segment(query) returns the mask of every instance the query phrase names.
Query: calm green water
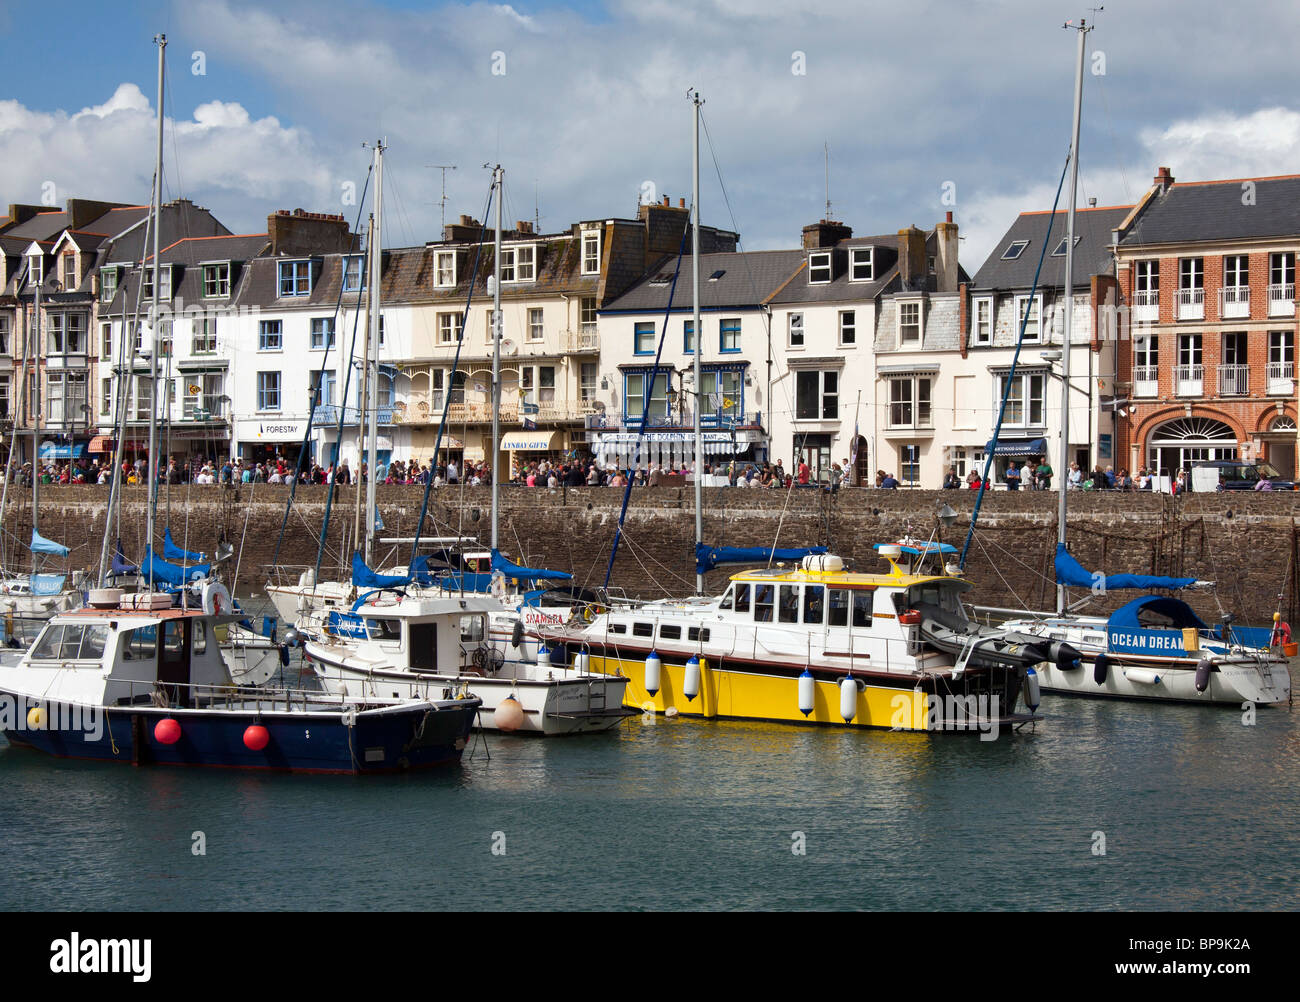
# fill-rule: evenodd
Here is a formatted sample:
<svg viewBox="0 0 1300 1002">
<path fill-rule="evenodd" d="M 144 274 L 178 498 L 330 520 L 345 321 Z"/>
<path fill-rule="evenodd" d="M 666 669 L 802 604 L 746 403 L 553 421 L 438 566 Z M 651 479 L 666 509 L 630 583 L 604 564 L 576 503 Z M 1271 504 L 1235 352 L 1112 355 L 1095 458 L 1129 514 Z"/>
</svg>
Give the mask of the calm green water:
<svg viewBox="0 0 1300 1002">
<path fill-rule="evenodd" d="M 1039 728 L 985 743 L 971 736 L 924 736 L 754 724 L 634 719 L 613 734 L 552 741 L 489 736 L 458 769 L 390 778 L 264 776 L 60 762 L 1 744 L 0 908 L 52 910 L 395 909 L 1294 909 L 1298 895 L 1296 818 L 1300 816 L 1300 726 L 1290 709 L 1260 709 L 1255 726 L 1243 726 L 1240 711 L 1222 709 L 1048 698 Z M 206 856 L 190 851 L 196 830 L 206 835 Z M 1094 854 L 1095 832 L 1105 833 L 1105 855 Z M 804 833 L 806 854 L 793 853 L 795 832 Z"/>
</svg>

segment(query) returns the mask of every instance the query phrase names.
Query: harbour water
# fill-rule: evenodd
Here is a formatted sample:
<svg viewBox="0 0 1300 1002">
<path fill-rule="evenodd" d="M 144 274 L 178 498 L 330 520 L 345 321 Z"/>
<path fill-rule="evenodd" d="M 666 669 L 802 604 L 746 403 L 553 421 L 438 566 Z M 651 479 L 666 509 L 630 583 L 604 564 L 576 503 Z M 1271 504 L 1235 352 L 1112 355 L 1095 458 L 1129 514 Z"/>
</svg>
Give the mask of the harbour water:
<svg viewBox="0 0 1300 1002">
<path fill-rule="evenodd" d="M 1300 816 L 1300 726 L 1289 708 L 1259 708 L 1251 725 L 1237 709 L 1046 697 L 1042 724 L 995 740 L 752 723 L 634 718 L 611 734 L 552 740 L 491 735 L 477 741 L 461 766 L 440 772 L 365 778 L 260 775 L 57 761 L 18 747 L 0 745 L 0 779 L 7 797 L 0 819 L 0 906 L 7 910 L 457 910 L 528 909 L 1289 910 L 1297 904 L 1294 820 Z"/>
</svg>

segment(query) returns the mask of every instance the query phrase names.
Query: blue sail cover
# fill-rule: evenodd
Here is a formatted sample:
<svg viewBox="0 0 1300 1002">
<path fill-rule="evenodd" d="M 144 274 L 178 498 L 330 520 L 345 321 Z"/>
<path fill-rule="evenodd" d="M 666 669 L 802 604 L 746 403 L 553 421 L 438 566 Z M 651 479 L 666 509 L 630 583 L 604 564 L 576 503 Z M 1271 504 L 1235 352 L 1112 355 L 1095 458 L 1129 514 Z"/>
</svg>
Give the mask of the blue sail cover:
<svg viewBox="0 0 1300 1002">
<path fill-rule="evenodd" d="M 1196 578 L 1177 578 L 1147 575 L 1122 574 L 1112 575 L 1091 574 L 1068 552 L 1063 544 L 1058 543 L 1055 561 L 1055 573 L 1058 584 L 1087 588 L 1102 587 L 1106 590 L 1141 589 L 1180 589 L 1196 583 Z"/>
<path fill-rule="evenodd" d="M 493 549 L 491 553 L 491 565 L 494 572 L 499 571 L 509 578 L 540 580 L 572 580 L 572 575 L 568 573 L 542 569 L 532 569 L 513 564 L 501 555 L 499 550 Z"/>
<path fill-rule="evenodd" d="M 797 548 L 771 548 L 709 547 L 701 543 L 696 543 L 696 574 L 703 574 L 724 563 L 766 563 L 770 561 L 800 561 L 804 556 L 824 554 L 828 552 L 827 547 Z"/>
<path fill-rule="evenodd" d="M 31 574 L 29 578 L 30 591 L 34 595 L 44 596 L 60 594 L 63 590 L 66 576 L 50 574 Z"/>
<path fill-rule="evenodd" d="M 201 553 L 195 553 L 184 550 L 174 544 L 169 527 L 166 527 L 164 533 L 164 557 L 168 560 L 178 560 L 188 562 L 195 562 L 202 561 L 205 556 Z"/>
<path fill-rule="evenodd" d="M 1195 628 L 1198 632 L 1208 630 L 1208 626 L 1184 601 L 1168 596 L 1148 595 L 1134 599 L 1111 614 L 1107 622 L 1107 648 L 1114 653 L 1153 654 L 1174 657 L 1191 656 L 1185 648 L 1184 628 Z M 1154 617 L 1167 622 L 1169 625 L 1143 626 L 1139 614 L 1144 610 L 1150 610 Z"/>
<path fill-rule="evenodd" d="M 30 549 L 34 553 L 66 557 L 70 551 L 68 547 L 44 538 L 33 527 Z"/>
<path fill-rule="evenodd" d="M 194 579 L 209 576 L 211 564 L 197 564 L 186 567 L 181 567 L 163 560 L 152 553 L 151 547 L 146 547 L 144 559 L 141 566 L 141 572 L 156 582 L 175 587 L 181 586 Z"/>
<path fill-rule="evenodd" d="M 400 587 L 410 583 L 413 578 L 403 575 L 380 575 L 367 567 L 360 553 L 354 551 L 352 559 L 352 584 L 359 589 L 379 589 Z"/>
<path fill-rule="evenodd" d="M 116 576 L 131 575 L 138 572 L 138 566 L 127 562 L 124 556 L 120 537 L 117 542 L 117 547 L 111 563 L 110 573 Z"/>
</svg>

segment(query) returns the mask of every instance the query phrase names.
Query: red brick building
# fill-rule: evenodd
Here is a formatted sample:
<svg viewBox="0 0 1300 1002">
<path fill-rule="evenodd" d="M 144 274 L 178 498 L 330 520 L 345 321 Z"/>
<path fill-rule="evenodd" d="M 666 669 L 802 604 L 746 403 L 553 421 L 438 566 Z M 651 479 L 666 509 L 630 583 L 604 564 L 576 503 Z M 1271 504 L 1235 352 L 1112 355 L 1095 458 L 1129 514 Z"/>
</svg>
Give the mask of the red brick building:
<svg viewBox="0 0 1300 1002">
<path fill-rule="evenodd" d="M 1116 466 L 1155 468 L 1172 476 L 1200 459 L 1264 459 L 1287 477 L 1296 476 L 1296 408 L 1295 352 L 1297 329 L 1295 270 L 1300 241 L 1300 176 L 1178 183 L 1163 166 L 1146 194 L 1113 234 L 1121 305 L 1127 314 L 1114 345 L 1119 415 Z"/>
</svg>

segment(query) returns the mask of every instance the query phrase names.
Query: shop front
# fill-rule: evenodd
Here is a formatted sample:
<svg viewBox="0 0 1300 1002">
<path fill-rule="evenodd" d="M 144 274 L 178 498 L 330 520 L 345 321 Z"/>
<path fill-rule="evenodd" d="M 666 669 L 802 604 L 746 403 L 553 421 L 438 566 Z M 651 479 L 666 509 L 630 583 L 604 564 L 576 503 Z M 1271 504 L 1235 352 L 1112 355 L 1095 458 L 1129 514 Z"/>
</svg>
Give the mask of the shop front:
<svg viewBox="0 0 1300 1002">
<path fill-rule="evenodd" d="M 284 459 L 290 465 L 296 464 L 307 427 L 307 419 L 242 420 L 235 423 L 236 454 L 244 460 L 245 465 Z M 308 442 L 307 463 L 315 461 L 315 443 Z"/>
</svg>

